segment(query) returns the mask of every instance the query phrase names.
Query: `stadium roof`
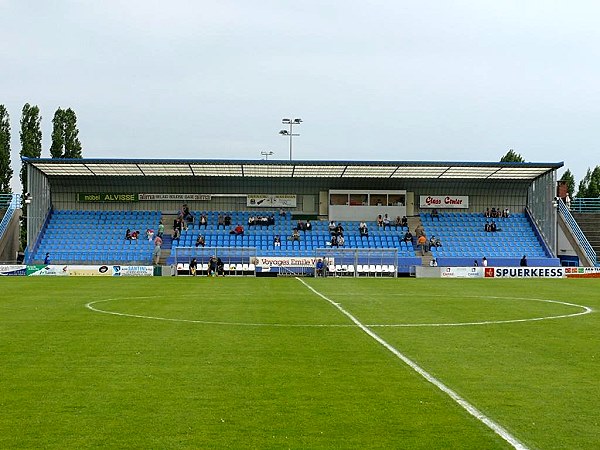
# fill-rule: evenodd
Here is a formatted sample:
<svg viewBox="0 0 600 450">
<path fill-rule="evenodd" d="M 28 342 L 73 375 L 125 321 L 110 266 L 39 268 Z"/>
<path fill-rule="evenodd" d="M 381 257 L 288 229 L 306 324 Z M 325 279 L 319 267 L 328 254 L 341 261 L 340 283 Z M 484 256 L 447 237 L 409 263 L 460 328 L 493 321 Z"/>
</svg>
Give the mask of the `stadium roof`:
<svg viewBox="0 0 600 450">
<path fill-rule="evenodd" d="M 510 180 L 532 180 L 563 166 L 563 162 L 555 163 L 471 162 L 394 161 L 315 161 L 249 160 L 163 160 L 141 159 L 61 159 L 41 158 L 33 159 L 23 158 L 24 162 L 32 165 L 49 177 L 60 176 L 200 176 L 315 178 L 400 178 Z"/>
</svg>

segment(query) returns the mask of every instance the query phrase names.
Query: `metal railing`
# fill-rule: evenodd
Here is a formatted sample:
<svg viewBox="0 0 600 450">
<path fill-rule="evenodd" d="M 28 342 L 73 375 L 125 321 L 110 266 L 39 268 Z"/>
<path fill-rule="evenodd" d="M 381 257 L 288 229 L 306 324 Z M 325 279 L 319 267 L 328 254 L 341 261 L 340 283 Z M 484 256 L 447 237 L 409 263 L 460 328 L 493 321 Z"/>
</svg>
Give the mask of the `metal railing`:
<svg viewBox="0 0 600 450">
<path fill-rule="evenodd" d="M 575 198 L 571 201 L 570 210 L 571 212 L 582 213 L 600 213 L 600 198 Z"/>
<path fill-rule="evenodd" d="M 592 263 L 596 266 L 598 266 L 597 254 L 567 207 L 560 197 L 557 202 L 558 204 L 558 212 L 564 220 L 580 247 Z"/>
<path fill-rule="evenodd" d="M 0 194 L 0 209 L 6 208 L 6 211 L 0 223 L 0 239 L 2 239 L 7 228 L 16 210 L 21 207 L 21 194 Z"/>
</svg>

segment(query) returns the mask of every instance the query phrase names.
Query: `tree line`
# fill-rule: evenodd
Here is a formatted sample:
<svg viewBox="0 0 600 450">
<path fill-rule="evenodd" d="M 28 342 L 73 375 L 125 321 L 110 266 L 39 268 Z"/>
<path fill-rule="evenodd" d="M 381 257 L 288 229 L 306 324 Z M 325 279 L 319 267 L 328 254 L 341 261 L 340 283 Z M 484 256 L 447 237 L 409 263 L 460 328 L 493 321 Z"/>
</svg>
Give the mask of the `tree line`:
<svg viewBox="0 0 600 450">
<path fill-rule="evenodd" d="M 77 119 L 75 112 L 72 108 L 63 109 L 59 107 L 55 113 L 52 121 L 53 127 L 50 150 L 51 158 L 82 158 L 82 146 L 78 136 Z M 22 107 L 20 126 L 20 139 L 21 145 L 20 156 L 31 158 L 41 158 L 42 146 L 41 118 L 39 107 L 27 103 Z M 11 193 L 10 183 L 13 175 L 13 171 L 10 165 L 11 137 L 10 117 L 5 105 L 0 104 L 0 193 Z M 20 176 L 24 193 L 26 192 L 27 182 L 26 168 L 22 166 Z"/>
</svg>

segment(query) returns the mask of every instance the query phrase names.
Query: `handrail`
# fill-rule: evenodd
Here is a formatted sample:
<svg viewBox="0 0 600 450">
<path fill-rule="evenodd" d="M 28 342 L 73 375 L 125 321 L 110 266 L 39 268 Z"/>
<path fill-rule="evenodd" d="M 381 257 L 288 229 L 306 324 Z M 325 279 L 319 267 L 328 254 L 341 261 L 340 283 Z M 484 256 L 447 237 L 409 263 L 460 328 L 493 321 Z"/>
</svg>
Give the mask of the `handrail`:
<svg viewBox="0 0 600 450">
<path fill-rule="evenodd" d="M 591 245 L 569 210 L 560 197 L 557 201 L 559 213 L 571 231 L 581 248 L 592 263 L 596 266 L 598 265 L 598 261 L 596 252 Z"/>
<path fill-rule="evenodd" d="M 600 198 L 575 198 L 571 201 L 570 208 L 571 212 L 582 213 L 600 213 Z"/>
<path fill-rule="evenodd" d="M 0 223 L 0 239 L 2 239 L 15 212 L 21 205 L 21 194 L 0 194 L 0 204 L 7 204 L 7 209 L 5 214 Z"/>
</svg>

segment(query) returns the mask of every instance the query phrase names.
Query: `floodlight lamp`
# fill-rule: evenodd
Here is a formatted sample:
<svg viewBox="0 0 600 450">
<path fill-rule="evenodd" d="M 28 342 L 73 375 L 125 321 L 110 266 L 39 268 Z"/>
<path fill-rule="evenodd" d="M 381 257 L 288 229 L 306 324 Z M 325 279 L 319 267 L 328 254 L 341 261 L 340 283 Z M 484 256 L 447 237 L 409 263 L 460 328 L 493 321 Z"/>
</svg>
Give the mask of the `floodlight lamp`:
<svg viewBox="0 0 600 450">
<path fill-rule="evenodd" d="M 278 133 L 281 135 L 285 135 L 283 136 L 289 135 L 289 134 L 287 130 L 282 130 Z"/>
<path fill-rule="evenodd" d="M 302 123 L 302 119 L 298 118 L 295 118 L 293 122 L 294 124 L 298 124 Z"/>
<path fill-rule="evenodd" d="M 287 118 L 283 118 L 282 121 L 283 124 L 290 124 L 292 122 L 291 119 Z"/>
</svg>

